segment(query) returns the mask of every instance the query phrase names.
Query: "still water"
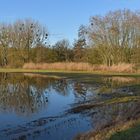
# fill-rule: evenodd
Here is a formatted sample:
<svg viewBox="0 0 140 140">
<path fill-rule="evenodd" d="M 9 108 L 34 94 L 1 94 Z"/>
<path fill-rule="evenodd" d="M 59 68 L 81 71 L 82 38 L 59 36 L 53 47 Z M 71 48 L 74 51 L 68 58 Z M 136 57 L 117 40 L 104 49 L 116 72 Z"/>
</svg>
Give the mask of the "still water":
<svg viewBox="0 0 140 140">
<path fill-rule="evenodd" d="M 0 73 L 0 140 L 70 140 L 79 134 L 92 130 L 98 130 L 107 125 L 112 123 L 116 123 L 119 121 L 123 121 L 127 119 L 135 116 L 140 115 L 140 102 L 129 102 L 104 105 L 84 110 L 80 110 L 76 112 L 72 109 L 80 105 L 89 104 L 94 104 L 108 100 L 114 98 L 119 97 L 140 96 L 140 78 L 124 77 L 97 77 L 92 84 L 86 84 L 76 81 L 72 79 L 57 79 L 48 77 L 44 75 L 24 73 L 25 74 L 17 73 Z"/>
</svg>

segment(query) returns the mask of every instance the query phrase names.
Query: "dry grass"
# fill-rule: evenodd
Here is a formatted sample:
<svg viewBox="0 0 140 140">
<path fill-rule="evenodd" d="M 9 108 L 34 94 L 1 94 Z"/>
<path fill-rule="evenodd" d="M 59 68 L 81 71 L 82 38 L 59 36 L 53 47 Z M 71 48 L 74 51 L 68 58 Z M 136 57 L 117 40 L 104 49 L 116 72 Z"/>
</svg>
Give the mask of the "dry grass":
<svg viewBox="0 0 140 140">
<path fill-rule="evenodd" d="M 136 72 L 134 68 L 136 66 L 133 64 L 129 64 L 121 63 L 117 65 L 111 65 L 113 66 L 109 67 L 105 65 L 100 65 L 99 64 L 98 69 L 104 71 L 119 72 L 130 72 L 128 73 Z"/>
<path fill-rule="evenodd" d="M 25 63 L 23 67 L 25 69 L 33 69 L 50 70 L 57 70 L 74 71 L 101 71 L 105 72 L 103 71 L 112 72 L 125 72 L 132 73 L 137 71 L 133 68 L 136 67 L 132 64 L 126 64 L 122 63 L 117 65 L 113 65 L 110 67 L 109 67 L 105 65 L 92 65 L 88 63 L 84 63 L 80 62 L 81 63 L 69 62 L 57 62 L 55 63 L 35 63 L 37 64 L 33 63 Z"/>
<path fill-rule="evenodd" d="M 87 63 L 75 63 L 71 62 L 67 63 L 58 62 L 56 63 L 36 63 L 38 64 L 32 63 L 28 63 L 24 64 L 23 68 L 26 69 L 36 69 L 51 70 L 60 70 L 75 71 L 92 71 L 93 69 L 92 65 L 91 65 Z"/>
</svg>

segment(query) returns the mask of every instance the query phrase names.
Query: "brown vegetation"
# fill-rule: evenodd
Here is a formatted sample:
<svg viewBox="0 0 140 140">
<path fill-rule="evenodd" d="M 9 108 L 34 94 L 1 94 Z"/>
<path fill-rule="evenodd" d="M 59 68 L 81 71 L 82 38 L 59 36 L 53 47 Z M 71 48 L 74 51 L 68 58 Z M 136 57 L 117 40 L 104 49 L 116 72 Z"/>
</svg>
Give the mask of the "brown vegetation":
<svg viewBox="0 0 140 140">
<path fill-rule="evenodd" d="M 105 72 L 103 71 L 114 72 L 127 72 L 131 73 L 134 72 L 138 72 L 135 69 L 135 65 L 131 64 L 126 64 L 122 63 L 122 64 L 115 65 L 109 66 L 111 67 L 104 65 L 91 65 L 93 64 L 78 62 L 80 63 L 72 62 L 57 62 L 55 63 L 25 63 L 23 67 L 25 69 L 34 69 L 51 70 L 57 70 L 74 71 L 101 71 Z"/>
</svg>

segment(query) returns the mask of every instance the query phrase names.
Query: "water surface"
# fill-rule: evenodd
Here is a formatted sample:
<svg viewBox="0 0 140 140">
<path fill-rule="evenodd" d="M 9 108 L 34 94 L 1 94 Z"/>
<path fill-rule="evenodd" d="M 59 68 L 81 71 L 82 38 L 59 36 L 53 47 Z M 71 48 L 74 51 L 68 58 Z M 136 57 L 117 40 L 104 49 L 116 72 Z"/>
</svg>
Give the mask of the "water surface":
<svg viewBox="0 0 140 140">
<path fill-rule="evenodd" d="M 118 121 L 123 121 L 134 116 L 135 112 L 137 116 L 140 111 L 140 102 L 130 102 L 114 104 L 110 105 L 98 106 L 88 110 L 84 110 L 79 112 L 75 112 L 69 111 L 77 106 L 86 104 L 103 102 L 103 101 L 118 97 L 133 96 L 139 96 L 140 92 L 139 88 L 140 80 L 139 78 L 129 77 L 104 77 L 100 76 L 95 79 L 93 84 L 85 84 L 82 82 L 78 82 L 73 79 L 57 79 L 48 77 L 45 75 L 34 74 L 8 73 L 0 73 L 0 135 L 2 140 L 45 140 L 43 139 L 51 140 L 70 140 L 80 133 L 86 132 L 90 130 L 98 130 L 106 125 L 111 124 Z"/>
</svg>

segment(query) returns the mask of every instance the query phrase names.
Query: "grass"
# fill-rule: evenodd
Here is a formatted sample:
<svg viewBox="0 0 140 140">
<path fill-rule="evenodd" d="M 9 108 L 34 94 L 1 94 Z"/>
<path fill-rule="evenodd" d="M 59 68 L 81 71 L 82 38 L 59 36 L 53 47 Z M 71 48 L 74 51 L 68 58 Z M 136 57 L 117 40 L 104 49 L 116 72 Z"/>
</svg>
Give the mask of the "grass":
<svg viewBox="0 0 140 140">
<path fill-rule="evenodd" d="M 83 135 L 80 135 L 75 138 L 75 140 L 139 140 L 140 138 L 140 119 L 135 119 L 137 120 L 132 120 L 120 123 L 118 123 L 113 126 L 108 127 L 96 132 L 92 132 L 92 131 Z"/>
<path fill-rule="evenodd" d="M 104 75 L 123 76 L 123 75 L 126 76 L 140 76 L 140 73 L 133 73 L 119 72 L 115 72 L 101 71 L 97 70 L 99 71 L 82 71 L 74 70 L 76 71 L 66 70 L 68 71 L 62 70 L 55 70 L 51 69 L 53 70 L 41 69 L 31 69 L 15 68 L 0 68 L 0 72 L 18 72 L 16 73 L 20 72 L 18 73 L 22 72 L 37 73 L 51 73 L 53 74 L 58 73 L 62 73 L 66 74 L 70 73 L 75 74 L 91 74 Z"/>
<path fill-rule="evenodd" d="M 139 140 L 140 138 L 140 124 L 136 125 L 136 126 L 123 131 L 119 132 L 116 133 L 111 136 L 109 140 Z"/>
</svg>

